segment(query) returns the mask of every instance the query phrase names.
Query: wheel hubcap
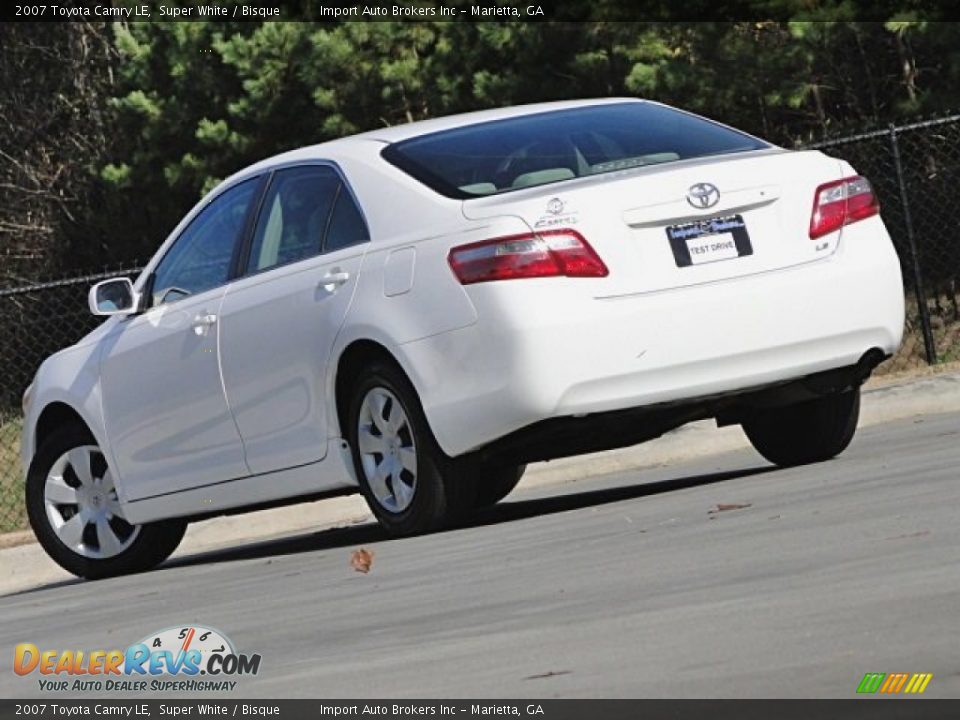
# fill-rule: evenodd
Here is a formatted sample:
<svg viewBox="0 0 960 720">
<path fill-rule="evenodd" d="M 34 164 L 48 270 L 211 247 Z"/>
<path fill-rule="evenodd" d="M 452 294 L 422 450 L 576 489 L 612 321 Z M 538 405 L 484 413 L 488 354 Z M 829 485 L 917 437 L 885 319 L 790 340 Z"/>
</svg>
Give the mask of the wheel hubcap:
<svg viewBox="0 0 960 720">
<path fill-rule="evenodd" d="M 394 394 L 384 388 L 374 388 L 368 392 L 362 403 L 358 423 L 358 449 L 365 478 L 372 493 L 379 504 L 390 513 L 401 513 L 409 507 L 414 498 L 417 482 L 416 448 L 407 416 L 401 404 Z"/>
<path fill-rule="evenodd" d="M 128 523 L 123 517 L 118 500 L 113 478 L 103 455 L 96 446 L 81 446 L 64 453 L 52 466 L 46 478 L 44 494 L 46 514 L 51 527 L 61 542 L 77 554 L 94 559 L 106 559 L 120 554 L 131 545 L 139 533 L 140 527 Z"/>
</svg>

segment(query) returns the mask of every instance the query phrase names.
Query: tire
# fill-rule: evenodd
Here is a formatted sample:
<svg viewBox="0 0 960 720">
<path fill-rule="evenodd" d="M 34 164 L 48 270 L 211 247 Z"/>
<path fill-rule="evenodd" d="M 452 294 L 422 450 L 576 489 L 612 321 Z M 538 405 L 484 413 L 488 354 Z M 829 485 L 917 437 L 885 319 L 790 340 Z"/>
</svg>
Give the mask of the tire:
<svg viewBox="0 0 960 720">
<path fill-rule="evenodd" d="M 360 488 L 372 512 L 386 531 L 395 537 L 426 533 L 457 521 L 475 506 L 476 484 L 467 467 L 447 457 L 439 447 L 429 427 L 416 392 L 402 371 L 394 364 L 377 361 L 364 371 L 350 393 L 346 431 Z"/>
<path fill-rule="evenodd" d="M 82 578 L 97 579 L 149 570 L 167 559 L 180 543 L 187 526 L 186 521 L 172 520 L 133 526 L 122 519 L 106 460 L 90 433 L 84 428 L 74 425 L 58 429 L 40 446 L 29 468 L 26 483 L 26 505 L 29 522 L 40 544 L 51 558 L 67 571 Z"/>
<path fill-rule="evenodd" d="M 526 465 L 509 467 L 493 468 L 478 467 L 475 471 L 476 493 L 474 505 L 477 509 L 493 506 L 502 500 L 514 490 L 520 481 L 526 469 Z"/>
<path fill-rule="evenodd" d="M 860 402 L 860 388 L 793 405 L 759 411 L 743 424 L 743 429 L 755 449 L 768 460 L 779 466 L 787 467 L 825 461 L 834 457 L 847 448 L 855 433 L 859 416 Z"/>
</svg>

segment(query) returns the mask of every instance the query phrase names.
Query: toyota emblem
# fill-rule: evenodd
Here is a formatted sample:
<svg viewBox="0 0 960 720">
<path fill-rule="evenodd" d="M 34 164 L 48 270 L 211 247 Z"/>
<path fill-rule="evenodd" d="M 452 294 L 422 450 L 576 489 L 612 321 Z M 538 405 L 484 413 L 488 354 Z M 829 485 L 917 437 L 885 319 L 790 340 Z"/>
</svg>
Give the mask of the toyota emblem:
<svg viewBox="0 0 960 720">
<path fill-rule="evenodd" d="M 709 183 L 697 183 L 689 188 L 687 195 L 687 200 L 689 204 L 695 208 L 702 209 L 706 209 L 712 207 L 718 203 L 720 195 L 717 187 Z"/>
</svg>

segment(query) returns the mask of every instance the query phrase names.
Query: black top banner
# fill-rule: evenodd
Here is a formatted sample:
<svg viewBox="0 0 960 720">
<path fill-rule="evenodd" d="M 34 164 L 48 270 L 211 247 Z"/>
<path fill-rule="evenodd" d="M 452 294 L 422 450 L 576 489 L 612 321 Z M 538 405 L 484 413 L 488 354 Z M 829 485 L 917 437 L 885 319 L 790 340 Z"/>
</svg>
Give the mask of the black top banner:
<svg viewBox="0 0 960 720">
<path fill-rule="evenodd" d="M 365 2 L 304 0 L 247 1 L 227 0 L 188 1 L 180 0 L 107 0 L 100 2 L 81 0 L 43 1 L 16 1 L 0 6 L 0 20 L 35 22 L 106 21 L 155 22 L 210 21 L 384 22 L 404 21 L 423 22 L 613 22 L 786 21 L 888 21 L 892 16 L 905 20 L 950 21 L 960 20 L 960 4 L 943 0 L 671 0 L 568 0 L 531 2 L 527 0 L 399 0 Z"/>
</svg>

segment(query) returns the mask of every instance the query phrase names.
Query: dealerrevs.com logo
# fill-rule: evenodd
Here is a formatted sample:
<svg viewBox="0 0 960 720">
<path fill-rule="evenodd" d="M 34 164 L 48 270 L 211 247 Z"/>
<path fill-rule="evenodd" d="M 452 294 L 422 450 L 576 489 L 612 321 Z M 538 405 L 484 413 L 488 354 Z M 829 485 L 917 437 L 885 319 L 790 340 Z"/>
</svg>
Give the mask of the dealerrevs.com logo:
<svg viewBox="0 0 960 720">
<path fill-rule="evenodd" d="M 13 670 L 19 676 L 36 676 L 40 691 L 57 692 L 95 691 L 110 692 L 232 691 L 238 683 L 232 677 L 258 674 L 261 661 L 260 654 L 240 654 L 224 634 L 214 629 L 200 626 L 177 626 L 153 633 L 126 648 L 109 650 L 43 649 L 32 643 L 22 643 L 15 646 Z"/>
</svg>

